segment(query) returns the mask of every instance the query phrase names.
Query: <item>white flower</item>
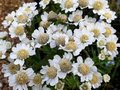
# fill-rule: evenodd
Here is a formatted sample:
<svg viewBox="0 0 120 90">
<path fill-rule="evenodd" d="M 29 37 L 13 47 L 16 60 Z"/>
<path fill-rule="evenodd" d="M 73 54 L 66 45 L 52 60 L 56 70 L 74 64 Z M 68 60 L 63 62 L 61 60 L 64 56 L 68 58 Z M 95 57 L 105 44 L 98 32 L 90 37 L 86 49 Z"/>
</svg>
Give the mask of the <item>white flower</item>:
<svg viewBox="0 0 120 90">
<path fill-rule="evenodd" d="M 92 86 L 94 89 L 99 87 L 101 85 L 102 81 L 102 77 L 101 73 L 97 72 L 94 72 L 93 75 L 92 80 L 90 80 L 90 82 Z"/>
<path fill-rule="evenodd" d="M 96 12 L 99 16 L 100 15 L 104 12 L 105 9 L 109 7 L 108 5 L 108 1 L 106 0 L 89 0 L 89 8 L 93 8 L 93 11 L 96 15 Z"/>
<path fill-rule="evenodd" d="M 100 19 L 104 19 L 109 23 L 111 23 L 111 21 L 116 19 L 117 18 L 115 14 L 117 14 L 115 12 L 110 10 L 111 9 L 105 9 L 103 13 L 101 14 Z"/>
<path fill-rule="evenodd" d="M 64 33 L 60 32 L 56 32 L 56 33 L 52 35 L 52 39 L 53 39 L 50 43 L 50 47 L 53 48 L 57 46 L 65 46 L 69 39 L 69 37 Z"/>
<path fill-rule="evenodd" d="M 94 33 L 94 37 L 97 39 L 101 37 L 103 37 L 103 33 L 105 33 L 105 29 L 102 24 L 102 22 L 95 22 L 97 23 L 92 23 L 88 25 L 87 26 L 87 30 L 89 30 Z"/>
<path fill-rule="evenodd" d="M 103 75 L 103 78 L 104 82 L 109 82 L 110 80 L 110 76 L 108 74 L 104 74 L 106 75 Z"/>
<path fill-rule="evenodd" d="M 13 22 L 13 23 L 9 29 L 9 33 L 11 37 L 11 38 L 18 37 L 19 37 L 20 40 L 24 39 L 25 37 L 26 39 L 25 26 L 24 24 L 18 24 L 17 22 Z"/>
<path fill-rule="evenodd" d="M 106 43 L 106 38 L 103 36 L 101 36 L 101 37 L 97 39 L 97 47 L 99 47 L 101 49 L 105 47 Z"/>
<path fill-rule="evenodd" d="M 55 55 L 53 60 L 49 60 L 50 64 L 57 68 L 59 70 L 58 75 L 59 77 L 64 79 L 67 75 L 67 74 L 71 72 L 72 68 L 72 64 L 71 61 L 73 57 L 71 53 L 64 53 L 63 57 L 62 59 L 59 55 Z"/>
<path fill-rule="evenodd" d="M 4 22 L 3 20 L 2 25 L 5 27 L 3 28 L 7 28 L 9 25 L 10 27 L 10 25 L 14 20 L 15 16 L 15 12 L 14 11 L 12 12 L 6 16 Z"/>
<path fill-rule="evenodd" d="M 4 32 L 0 32 L 0 39 L 6 38 L 5 37 L 9 34 L 5 31 L 2 31 Z"/>
<path fill-rule="evenodd" d="M 72 70 L 74 75 L 79 75 L 77 76 L 81 77 L 81 82 L 88 81 L 92 79 L 93 73 L 94 72 L 98 71 L 97 70 L 96 66 L 93 66 L 94 63 L 91 58 L 86 58 L 84 62 L 83 61 L 82 57 L 79 56 L 77 59 L 77 63 L 75 63 L 71 66 L 73 66 L 73 70 Z"/>
<path fill-rule="evenodd" d="M 0 59 L 2 59 L 6 58 L 6 54 L 5 56 L 7 50 L 11 48 L 11 43 L 9 42 L 4 40 L 0 40 Z"/>
<path fill-rule="evenodd" d="M 33 69 L 31 68 L 26 69 L 28 70 L 21 70 L 19 71 L 15 74 L 10 76 L 8 82 L 9 82 L 9 86 L 12 86 L 13 88 L 13 90 L 28 90 L 27 84 L 30 80 L 32 77 L 34 73 Z"/>
<path fill-rule="evenodd" d="M 17 47 L 13 47 L 12 50 L 11 55 L 10 53 L 10 58 L 13 59 L 19 59 L 18 62 L 19 60 L 23 61 L 28 58 L 30 57 L 28 56 L 33 56 L 35 54 L 35 50 L 31 47 L 29 47 L 31 46 L 23 43 L 20 43 L 15 46 Z"/>
<path fill-rule="evenodd" d="M 43 82 L 46 82 L 46 84 L 50 84 L 52 86 L 56 85 L 58 82 L 58 77 L 59 79 L 58 73 L 58 69 L 52 65 L 48 66 L 42 66 L 42 69 L 40 71 L 41 74 L 43 74 Z M 50 62 L 50 64 L 51 64 L 51 63 Z"/>
<path fill-rule="evenodd" d="M 50 0 L 41 0 L 39 3 L 41 8 L 42 6 L 43 10 L 50 2 Z"/>
<path fill-rule="evenodd" d="M 109 24 L 104 22 L 102 24 L 105 29 L 105 31 L 104 36 L 107 37 L 108 37 L 114 34 L 115 32 L 116 34 L 116 30 Z"/>
<path fill-rule="evenodd" d="M 106 59 L 106 55 L 104 53 L 100 53 L 98 56 L 99 59 L 101 60 L 105 60 Z"/>
<path fill-rule="evenodd" d="M 2 67 L 2 72 L 4 73 L 4 77 L 8 77 L 12 75 L 17 73 L 18 70 L 20 70 L 20 66 L 18 65 L 16 65 L 12 63 L 8 64 L 9 65 L 3 64 Z"/>
<path fill-rule="evenodd" d="M 32 33 L 32 37 L 35 38 L 36 42 L 37 42 L 36 47 L 39 48 L 43 45 L 45 45 L 51 41 L 50 35 L 47 33 L 45 31 L 43 27 L 39 27 L 37 31 L 37 29 L 33 31 L 35 32 Z"/>
<path fill-rule="evenodd" d="M 85 29 L 79 30 L 80 29 L 75 29 L 74 32 L 75 37 L 75 41 L 78 42 L 76 43 L 82 47 L 79 48 L 83 47 L 83 49 L 87 46 L 92 44 L 95 40 L 94 35 L 93 33 Z"/>
<path fill-rule="evenodd" d="M 78 6 L 78 4 L 77 0 L 61 0 L 61 4 L 60 2 L 61 5 L 60 6 L 62 10 L 65 10 L 65 13 L 75 11 Z"/>
<path fill-rule="evenodd" d="M 30 81 L 28 85 L 31 86 L 32 86 L 33 90 L 41 90 L 42 88 L 42 84 L 43 84 L 42 80 L 42 76 L 38 73 L 36 74 L 34 74 Z"/>
<path fill-rule="evenodd" d="M 117 36 L 113 35 L 109 36 L 111 37 L 106 38 L 106 47 L 104 47 L 104 51 L 107 52 L 108 52 L 109 55 L 113 57 L 115 57 L 118 53 L 117 48 L 120 47 L 120 43 L 117 43 L 118 39 Z"/>
<path fill-rule="evenodd" d="M 79 10 L 75 10 L 77 11 L 71 12 L 73 13 L 69 15 L 68 19 L 70 22 L 74 22 L 72 23 L 77 26 L 79 23 L 79 22 L 83 20 L 82 17 L 83 12 Z"/>
<path fill-rule="evenodd" d="M 80 90 L 91 90 L 91 84 L 88 82 L 84 82 L 86 83 L 82 83 L 82 85 L 80 85 L 79 89 L 80 87 Z"/>
</svg>

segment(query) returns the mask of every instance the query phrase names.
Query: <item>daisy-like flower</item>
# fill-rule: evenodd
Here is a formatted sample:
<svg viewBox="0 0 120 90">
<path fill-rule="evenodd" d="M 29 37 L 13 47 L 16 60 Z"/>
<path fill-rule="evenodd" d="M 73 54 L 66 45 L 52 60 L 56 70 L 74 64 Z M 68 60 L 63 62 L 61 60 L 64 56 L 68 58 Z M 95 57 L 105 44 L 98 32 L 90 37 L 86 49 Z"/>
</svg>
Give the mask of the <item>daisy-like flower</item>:
<svg viewBox="0 0 120 90">
<path fill-rule="evenodd" d="M 20 70 L 20 66 L 18 65 L 16 65 L 12 63 L 9 64 L 8 65 L 4 64 L 2 66 L 2 72 L 4 73 L 4 77 L 8 77 L 12 75 L 18 73 L 16 72 Z"/>
<path fill-rule="evenodd" d="M 79 89 L 80 87 L 80 90 L 91 90 L 91 84 L 88 82 L 84 82 L 86 83 L 82 83 L 82 85 L 80 85 Z"/>
<path fill-rule="evenodd" d="M 81 82 L 88 81 L 92 79 L 93 73 L 94 72 L 98 71 L 97 70 L 96 66 L 93 66 L 94 63 L 91 58 L 86 58 L 84 62 L 83 61 L 82 57 L 80 55 L 77 59 L 77 63 L 75 63 L 71 66 L 73 66 L 73 74 L 75 75 L 79 75 L 77 76 L 81 77 Z"/>
<path fill-rule="evenodd" d="M 105 47 L 106 43 L 106 38 L 103 36 L 97 39 L 97 47 L 99 47 L 101 49 Z"/>
<path fill-rule="evenodd" d="M 89 3 L 89 8 L 93 8 L 93 11 L 96 15 L 96 12 L 99 16 L 100 15 L 104 12 L 105 9 L 109 7 L 108 5 L 108 1 L 106 0 L 90 0 Z"/>
<path fill-rule="evenodd" d="M 90 26 L 87 26 L 87 30 L 90 30 L 88 31 L 93 32 L 95 40 L 96 39 L 97 39 L 101 37 L 103 37 L 103 33 L 105 33 L 105 29 L 102 24 L 102 22 L 95 22 L 97 23 L 92 23 L 88 25 Z"/>
<path fill-rule="evenodd" d="M 52 86 L 56 85 L 59 81 L 58 77 L 59 78 L 58 72 L 59 74 L 59 72 L 58 68 L 54 67 L 54 63 L 50 63 L 50 66 L 42 66 L 42 69 L 40 71 L 41 74 L 43 74 L 43 82 L 46 82 L 46 84 L 50 84 Z"/>
<path fill-rule="evenodd" d="M 78 0 L 79 6 L 82 10 L 83 9 L 86 8 L 89 4 L 89 0 Z"/>
<path fill-rule="evenodd" d="M 73 13 L 69 15 L 68 19 L 70 22 L 74 22 L 72 23 L 77 26 L 79 23 L 79 22 L 83 20 L 82 17 L 83 12 L 79 10 L 75 10 L 77 11 L 71 12 Z"/>
<path fill-rule="evenodd" d="M 47 33 L 45 31 L 43 27 L 39 27 L 37 31 L 37 29 L 33 32 L 32 37 L 35 38 L 36 42 L 37 42 L 36 47 L 39 48 L 43 45 L 45 45 L 51 41 L 50 35 Z"/>
<path fill-rule="evenodd" d="M 90 81 L 91 84 L 94 89 L 99 87 L 101 85 L 102 81 L 102 77 L 101 73 L 97 72 L 94 72 L 93 75 L 92 79 Z"/>
<path fill-rule="evenodd" d="M 85 28 L 90 25 L 92 24 L 90 23 L 95 23 L 96 21 L 96 19 L 91 17 L 89 17 L 86 15 L 82 21 L 82 22 L 79 23 L 79 29 L 81 29 Z"/>
<path fill-rule="evenodd" d="M 67 75 L 67 74 L 71 72 L 72 68 L 72 64 L 71 61 L 73 57 L 71 53 L 66 53 L 62 56 L 64 57 L 62 59 L 59 55 L 55 55 L 53 60 L 49 60 L 50 64 L 53 64 L 54 66 L 54 67 L 58 68 L 59 72 L 58 75 L 59 77 L 64 79 Z"/>
<path fill-rule="evenodd" d="M 108 37 L 114 34 L 115 32 L 116 34 L 116 31 L 111 25 L 104 22 L 103 25 L 103 26 L 105 29 L 105 31 L 104 36 L 107 37 Z"/>
<path fill-rule="evenodd" d="M 101 19 L 105 19 L 108 23 L 111 23 L 111 21 L 116 19 L 117 18 L 115 14 L 117 14 L 115 12 L 110 10 L 111 9 L 105 9 L 101 15 L 100 17 Z"/>
<path fill-rule="evenodd" d="M 120 43 L 117 43 L 118 39 L 117 36 L 113 35 L 107 38 L 106 39 L 106 47 L 104 49 L 105 52 L 108 52 L 109 55 L 113 57 L 115 57 L 118 53 L 117 48 L 120 47 Z"/>
<path fill-rule="evenodd" d="M 15 16 L 15 12 L 14 11 L 12 12 L 6 16 L 4 22 L 3 20 L 2 25 L 5 27 L 3 28 L 7 28 L 9 25 L 10 27 L 10 25 L 14 20 Z"/>
<path fill-rule="evenodd" d="M 61 0 L 61 4 L 60 2 L 61 5 L 60 6 L 62 10 L 65 10 L 65 13 L 75 11 L 79 4 L 78 4 L 77 0 Z"/>
<path fill-rule="evenodd" d="M 106 75 L 103 75 L 103 78 L 104 82 L 109 82 L 110 80 L 110 76 L 108 74 L 104 74 Z"/>
<path fill-rule="evenodd" d="M 29 18 L 27 14 L 23 13 L 23 10 L 22 12 L 20 7 L 16 12 L 16 16 L 15 21 L 19 23 L 25 23 L 26 25 L 26 21 L 27 22 Z"/>
<path fill-rule="evenodd" d="M 11 43 L 7 41 L 3 40 L 0 40 L 0 59 L 2 59 L 6 58 L 6 51 L 11 48 Z"/>
<path fill-rule="evenodd" d="M 11 37 L 11 38 L 18 37 L 19 37 L 20 40 L 24 39 L 25 37 L 26 39 L 25 26 L 24 24 L 19 24 L 16 22 L 12 22 L 14 23 L 10 26 L 9 31 L 9 33 Z"/>
<path fill-rule="evenodd" d="M 30 81 L 28 85 L 31 86 L 34 86 L 32 87 L 33 89 L 34 90 L 41 90 L 42 88 L 42 83 L 43 85 L 42 80 L 42 76 L 38 73 L 36 74 L 34 74 Z"/>
<path fill-rule="evenodd" d="M 38 11 L 36 10 L 37 6 L 36 7 L 37 3 L 35 2 L 31 3 L 24 3 L 22 9 L 23 7 L 23 13 L 27 14 L 27 16 L 28 14 L 30 18 L 30 15 L 34 15 L 31 17 L 34 17 L 37 13 L 38 15 Z"/>
<path fill-rule="evenodd" d="M 24 64 L 24 60 L 28 58 L 30 57 L 28 56 L 33 56 L 35 54 L 35 50 L 31 47 L 29 46 L 31 45 L 27 45 L 23 43 L 20 43 L 15 46 L 17 47 L 13 47 L 12 50 L 12 51 L 10 55 L 10 58 L 13 59 L 18 59 L 13 63 L 23 65 Z"/>
<path fill-rule="evenodd" d="M 34 74 L 34 72 L 32 68 L 28 68 L 27 70 L 21 70 L 19 71 L 15 74 L 10 76 L 8 82 L 9 82 L 9 86 L 12 86 L 13 88 L 13 90 L 28 90 L 27 85 L 27 84 L 30 80 Z"/>
<path fill-rule="evenodd" d="M 44 10 L 45 8 L 50 2 L 50 0 L 41 0 L 39 3 L 41 8 L 42 7 Z"/>
<path fill-rule="evenodd" d="M 23 23 L 29 25 L 30 25 L 30 23 L 34 16 L 38 14 L 38 10 L 36 10 L 36 7 L 37 3 L 24 3 L 22 7 L 19 8 L 16 12 L 16 16 L 15 21 L 20 22 L 18 23 Z"/>
<path fill-rule="evenodd" d="M 74 31 L 75 39 L 78 45 L 81 46 L 80 48 L 82 47 L 83 49 L 87 46 L 92 44 L 95 40 L 94 35 L 92 32 L 85 30 L 87 29 L 78 30 L 80 29 L 75 29 Z M 83 45 L 81 45 L 81 44 L 82 44 Z"/>
<path fill-rule="evenodd" d="M 9 34 L 5 31 L 2 31 L 4 32 L 0 32 L 0 39 L 6 38 L 5 37 Z"/>
<path fill-rule="evenodd" d="M 53 48 L 57 46 L 65 46 L 69 39 L 69 37 L 64 33 L 60 32 L 56 32 L 56 33 L 52 35 L 52 39 L 53 39 L 50 43 L 50 47 Z"/>
</svg>

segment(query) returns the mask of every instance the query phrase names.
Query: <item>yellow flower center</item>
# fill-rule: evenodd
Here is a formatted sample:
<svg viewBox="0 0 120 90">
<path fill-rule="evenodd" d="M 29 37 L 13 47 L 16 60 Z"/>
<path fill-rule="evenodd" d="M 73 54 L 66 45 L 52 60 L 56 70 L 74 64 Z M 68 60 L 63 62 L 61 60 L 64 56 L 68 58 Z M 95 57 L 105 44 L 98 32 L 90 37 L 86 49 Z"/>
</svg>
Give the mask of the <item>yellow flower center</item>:
<svg viewBox="0 0 120 90">
<path fill-rule="evenodd" d="M 12 63 L 11 63 L 8 65 L 9 69 L 9 70 L 11 74 L 15 74 L 20 68 L 20 66 L 18 65 L 16 65 Z"/>
<path fill-rule="evenodd" d="M 100 0 L 99 1 L 95 1 L 93 5 L 93 7 L 95 10 L 99 10 L 103 9 L 103 4 L 104 3 L 100 2 Z"/>
<path fill-rule="evenodd" d="M 52 22 L 45 21 L 41 21 L 40 23 L 40 27 L 41 26 L 45 28 L 48 28 L 51 23 Z"/>
<path fill-rule="evenodd" d="M 25 23 L 28 17 L 26 15 L 22 14 L 23 15 L 20 15 L 16 18 L 18 18 L 18 22 L 23 23 Z"/>
<path fill-rule="evenodd" d="M 56 68 L 51 66 L 51 67 L 48 68 L 47 73 L 48 77 L 52 79 L 56 77 L 57 73 L 57 69 Z"/>
<path fill-rule="evenodd" d="M 81 75 L 85 75 L 89 74 L 90 70 L 90 67 L 87 65 L 83 63 L 79 65 L 78 67 L 78 71 L 81 73 L 83 74 Z"/>
<path fill-rule="evenodd" d="M 107 37 L 109 37 L 112 33 L 111 29 L 108 27 L 104 28 L 106 29 L 106 32 L 103 34 Z"/>
<path fill-rule="evenodd" d="M 77 22 L 83 18 L 79 15 L 75 15 L 73 18 L 73 21 L 76 22 Z"/>
<path fill-rule="evenodd" d="M 80 39 L 81 42 L 84 43 L 89 39 L 88 35 L 85 35 L 85 34 L 81 36 Z"/>
<path fill-rule="evenodd" d="M 65 44 L 65 37 L 61 37 L 63 36 L 60 37 L 55 40 L 57 45 L 59 46 L 60 45 L 64 46 Z"/>
<path fill-rule="evenodd" d="M 66 49 L 75 51 L 77 48 L 77 44 L 73 41 L 69 41 L 66 46 Z"/>
<path fill-rule="evenodd" d="M 106 19 L 111 19 L 112 17 L 113 16 L 109 13 L 107 11 L 104 15 L 104 17 L 108 18 Z"/>
<path fill-rule="evenodd" d="M 98 37 L 100 34 L 100 33 L 99 29 L 95 29 L 91 31 L 94 33 L 94 37 Z"/>
<path fill-rule="evenodd" d="M 49 35 L 47 33 L 43 33 L 41 34 L 40 34 L 38 38 L 38 42 L 41 44 L 43 44 L 47 43 L 47 42 L 49 39 Z"/>
<path fill-rule="evenodd" d="M 78 1 L 79 5 L 79 6 L 84 7 L 86 7 L 88 4 L 88 0 L 80 0 Z"/>
<path fill-rule="evenodd" d="M 37 84 L 41 84 L 42 80 L 41 75 L 40 74 L 36 74 L 33 79 L 33 83 Z"/>
<path fill-rule="evenodd" d="M 20 72 L 20 73 L 16 75 L 16 81 L 18 84 L 23 85 L 27 83 L 29 78 L 28 79 L 28 75 L 24 72 Z"/>
<path fill-rule="evenodd" d="M 116 43 L 115 43 L 111 41 L 112 42 L 108 42 L 106 45 L 107 50 L 112 51 L 113 51 L 117 48 Z"/>
<path fill-rule="evenodd" d="M 48 20 L 53 20 L 57 18 L 57 14 L 55 12 L 51 11 L 50 11 L 48 16 Z"/>
<path fill-rule="evenodd" d="M 69 60 L 63 59 L 59 62 L 59 63 L 61 71 L 64 72 L 69 72 L 67 71 L 71 70 L 72 66 L 72 64 Z"/>
<path fill-rule="evenodd" d="M 69 9 L 69 8 L 73 7 L 73 1 L 71 0 L 66 0 L 64 4 L 65 8 Z"/>
<path fill-rule="evenodd" d="M 17 26 L 15 30 L 15 34 L 20 36 L 24 34 L 24 27 L 22 26 Z"/>
<path fill-rule="evenodd" d="M 99 77 L 95 74 L 94 73 L 91 81 L 90 80 L 91 84 L 95 84 L 98 83 L 99 79 Z"/>
<path fill-rule="evenodd" d="M 64 14 L 60 14 L 58 17 L 58 19 L 62 22 L 66 22 L 67 20 L 67 16 Z"/>
<path fill-rule="evenodd" d="M 22 49 L 18 51 L 17 54 L 18 58 L 21 59 L 27 59 L 29 56 L 29 52 L 27 50 L 23 49 Z"/>
</svg>

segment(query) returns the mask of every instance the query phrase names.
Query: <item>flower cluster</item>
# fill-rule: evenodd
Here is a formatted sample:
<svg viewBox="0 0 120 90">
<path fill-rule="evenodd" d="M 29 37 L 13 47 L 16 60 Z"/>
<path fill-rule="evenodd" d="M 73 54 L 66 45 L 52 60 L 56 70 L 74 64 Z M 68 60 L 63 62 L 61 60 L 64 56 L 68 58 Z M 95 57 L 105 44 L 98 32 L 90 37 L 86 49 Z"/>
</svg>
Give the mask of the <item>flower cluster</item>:
<svg viewBox="0 0 120 90">
<path fill-rule="evenodd" d="M 108 0 L 48 0 L 41 0 L 38 5 L 35 3 L 24 3 L 23 6 L 14 12 L 14 11 L 7 15 L 2 23 L 5 28 L 9 30 L 0 32 L 0 59 L 9 61 L 9 63 L 3 65 L 2 72 L 4 73 L 4 77 L 8 77 L 9 85 L 13 87 L 13 90 L 27 90 L 32 87 L 35 90 L 50 90 L 50 88 L 54 88 L 58 90 L 63 90 L 66 84 L 64 81 L 70 76 L 76 77 L 80 78 L 79 83 L 79 87 L 76 87 L 82 90 L 89 90 L 93 87 L 94 89 L 99 87 L 103 81 L 108 83 L 111 77 L 107 74 L 100 72 L 99 67 L 98 68 L 94 59 L 96 59 L 100 62 L 108 60 L 113 60 L 118 54 L 117 48 L 120 47 L 120 43 L 117 43 L 118 39 L 116 35 L 115 36 L 116 30 L 111 26 L 110 22 L 116 18 L 115 13 L 109 9 Z M 36 68 L 32 67 L 33 64 L 40 66 L 38 68 L 36 65 Z M 86 13 L 84 10 L 91 11 Z M 96 15 L 96 18 L 91 16 Z M 29 62 L 32 65 L 28 65 Z M 106 74 L 103 77 L 102 74 Z"/>
</svg>

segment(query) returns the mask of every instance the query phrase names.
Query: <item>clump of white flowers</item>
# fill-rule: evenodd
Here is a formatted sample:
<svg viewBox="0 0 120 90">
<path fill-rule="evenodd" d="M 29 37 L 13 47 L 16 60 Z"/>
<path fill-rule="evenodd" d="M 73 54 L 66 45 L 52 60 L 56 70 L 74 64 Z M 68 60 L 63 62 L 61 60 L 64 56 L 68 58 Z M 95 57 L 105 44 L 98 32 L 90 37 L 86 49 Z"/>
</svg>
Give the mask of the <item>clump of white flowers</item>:
<svg viewBox="0 0 120 90">
<path fill-rule="evenodd" d="M 118 38 L 115 34 L 116 30 L 112 27 L 110 23 L 116 18 L 115 12 L 110 10 L 107 0 L 41 0 L 38 5 L 35 2 L 31 3 L 24 3 L 19 9 L 8 14 L 2 24 L 3 24 L 4 28 L 7 28 L 7 31 L 0 31 L 0 60 L 6 60 L 9 62 L 3 65 L 2 72 L 4 73 L 4 77 L 8 77 L 9 86 L 13 87 L 13 90 L 28 90 L 30 87 L 34 90 L 49 90 L 54 88 L 58 90 L 64 90 L 70 82 L 76 85 L 75 90 L 79 89 L 82 90 L 89 90 L 97 88 L 101 86 L 102 82 L 109 82 L 110 78 L 108 74 L 101 76 L 106 73 L 100 69 L 102 64 L 106 69 L 107 67 L 108 60 L 113 60 L 118 54 L 118 47 L 120 47 L 120 43 L 117 44 Z M 104 65 L 100 62 L 104 62 L 105 60 L 106 65 Z M 86 13 L 84 9 L 89 11 Z M 90 9 L 93 11 L 89 13 Z M 94 17 L 95 15 L 100 17 Z M 71 90 L 69 86 L 68 90 Z"/>
</svg>

